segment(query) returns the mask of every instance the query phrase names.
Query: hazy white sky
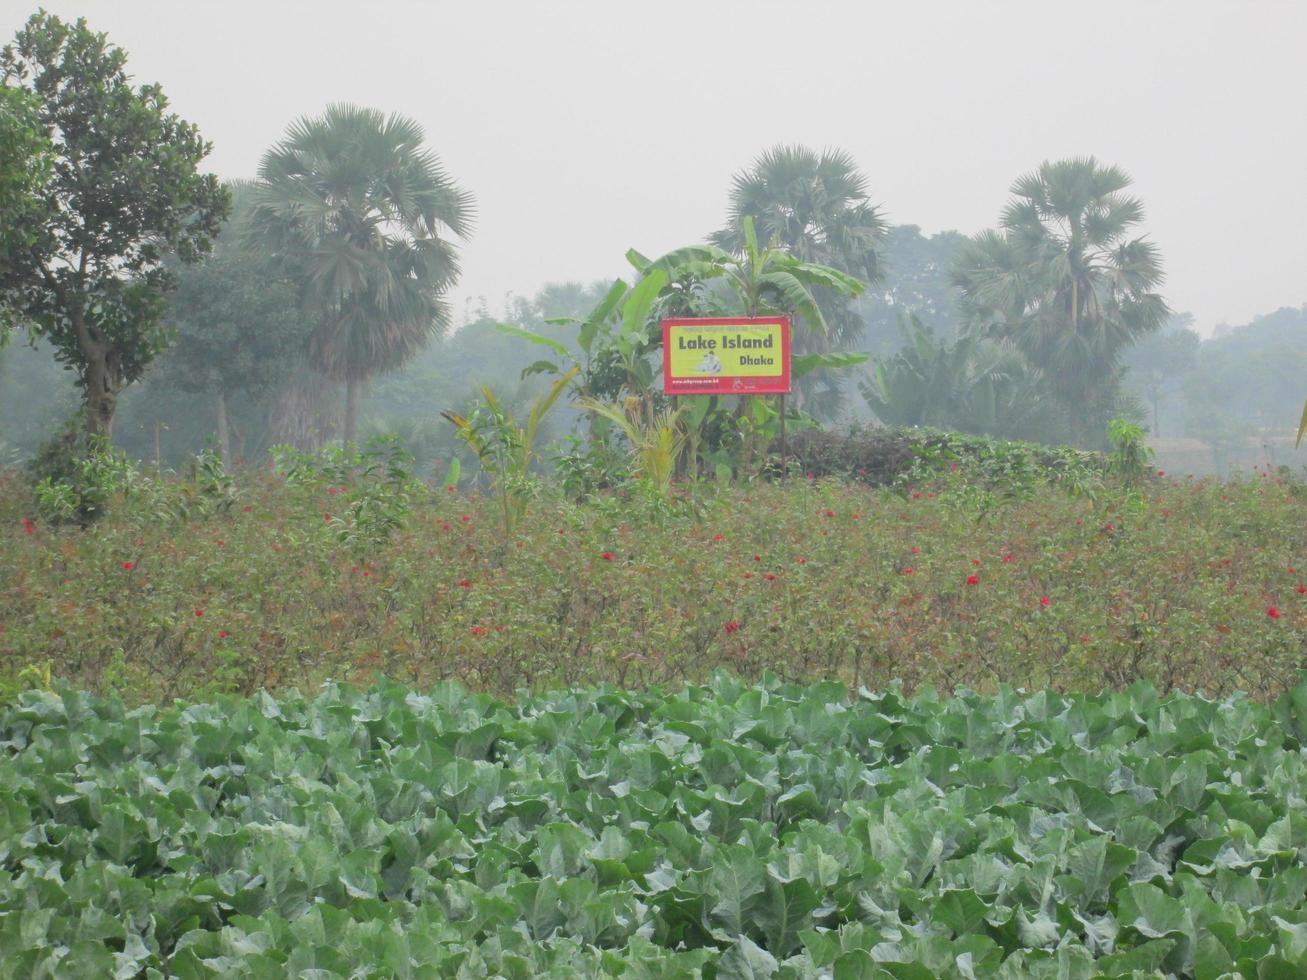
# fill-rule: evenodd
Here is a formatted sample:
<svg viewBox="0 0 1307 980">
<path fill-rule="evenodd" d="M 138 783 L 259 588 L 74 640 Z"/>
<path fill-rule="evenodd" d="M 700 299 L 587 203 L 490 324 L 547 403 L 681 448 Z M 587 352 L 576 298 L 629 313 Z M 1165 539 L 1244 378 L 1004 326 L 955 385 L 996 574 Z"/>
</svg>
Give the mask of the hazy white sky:
<svg viewBox="0 0 1307 980">
<path fill-rule="evenodd" d="M 128 52 L 136 80 L 161 82 L 176 111 L 198 125 L 214 147 L 209 166 L 223 177 L 252 176 L 262 153 L 297 116 L 319 113 L 330 101 L 348 101 L 415 116 L 452 175 L 476 195 L 477 231 L 466 247 L 459 303 L 480 295 L 497 311 L 507 291 L 529 294 L 546 282 L 624 275 L 623 253 L 632 245 L 649 254 L 703 239 L 723 218 L 731 174 L 780 141 L 847 148 L 860 161 L 878 202 L 893 222 L 972 232 L 994 224 L 1013 178 L 1047 158 L 1090 153 L 1126 168 L 1147 208 L 1146 230 L 1163 251 L 1171 306 L 1195 313 L 1200 329 L 1307 302 L 1307 7 L 1305 0 L 863 1 L 668 0 L 655 4 L 570 0 L 549 3 L 286 0 L 46 0 L 46 8 L 67 18 L 81 15 Z M 0 0 L 0 35 L 11 37 L 37 4 Z"/>
</svg>

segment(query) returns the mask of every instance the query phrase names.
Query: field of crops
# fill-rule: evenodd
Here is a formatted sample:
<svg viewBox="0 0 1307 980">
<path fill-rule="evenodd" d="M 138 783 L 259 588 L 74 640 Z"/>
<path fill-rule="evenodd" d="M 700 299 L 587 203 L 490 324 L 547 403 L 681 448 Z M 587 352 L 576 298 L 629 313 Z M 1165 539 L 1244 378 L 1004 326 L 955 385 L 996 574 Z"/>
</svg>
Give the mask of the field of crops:
<svg viewBox="0 0 1307 980">
<path fill-rule="evenodd" d="M 753 686 L 722 675 L 676 695 L 593 688 L 503 702 L 447 684 L 420 693 L 401 686 L 327 687 L 314 699 L 291 695 L 131 709 L 79 692 L 30 692 L 0 712 L 0 972 L 9 977 L 590 977 L 844 978 L 1225 976 L 1286 978 L 1307 976 L 1306 687 L 1270 706 L 1155 693 L 1145 686 L 1096 697 L 1011 692 L 949 699 L 764 682 Z"/>
<path fill-rule="evenodd" d="M 1135 491 L 1102 486 L 1096 498 L 1072 495 L 1034 475 L 969 473 L 966 467 L 916 488 L 876 489 L 841 479 L 794 480 L 728 489 L 697 487 L 664 500 L 607 495 L 578 504 L 544 491 L 510 535 L 504 532 L 496 498 L 335 471 L 247 474 L 217 487 L 180 480 L 145 481 L 88 529 L 32 518 L 30 488 L 0 477 L 0 697 L 27 684 L 17 676 L 32 665 L 78 687 L 146 703 L 315 686 L 328 678 L 368 686 L 380 674 L 422 689 L 446 679 L 497 695 L 608 682 L 633 689 L 701 682 L 717 667 L 754 679 L 767 670 L 793 682 L 834 678 L 876 690 L 892 682 L 993 692 L 1001 681 L 1033 689 L 1095 691 L 1149 679 L 1155 686 L 1273 699 L 1295 682 L 1307 648 L 1307 482 L 1269 473 L 1224 483 L 1155 478 Z"/>
</svg>

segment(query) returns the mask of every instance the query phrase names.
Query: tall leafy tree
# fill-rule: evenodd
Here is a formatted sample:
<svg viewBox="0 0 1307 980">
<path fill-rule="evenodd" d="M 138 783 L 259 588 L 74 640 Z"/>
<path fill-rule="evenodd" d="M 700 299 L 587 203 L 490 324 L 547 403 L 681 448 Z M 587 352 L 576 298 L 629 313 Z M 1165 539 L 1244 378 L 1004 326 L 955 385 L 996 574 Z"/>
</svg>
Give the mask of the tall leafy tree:
<svg viewBox="0 0 1307 980">
<path fill-rule="evenodd" d="M 25 250 L 0 267 L 0 293 L 9 294 L 13 308 L 38 336 L 49 337 L 61 362 L 76 372 L 86 405 L 86 432 L 110 438 L 118 396 L 168 343 L 162 319 L 165 295 L 173 280 L 164 262 L 172 254 L 185 263 L 197 260 L 208 248 L 230 204 L 216 177 L 197 169 L 210 148 L 193 125 L 167 111 L 167 101 L 159 85 L 133 86 L 126 72 L 126 54 L 80 20 L 70 24 L 42 11 L 32 17 L 0 55 L 0 80 L 38 99 L 40 126 L 52 137 L 53 172 L 40 191 L 40 206 L 18 232 L 29 241 Z"/>
<path fill-rule="evenodd" d="M 1145 397 L 1151 408 L 1151 431 L 1154 437 L 1161 435 L 1162 406 L 1166 396 L 1179 388 L 1184 377 L 1196 364 L 1201 344 L 1200 336 L 1190 328 L 1194 319 L 1188 312 L 1173 315 L 1163 328 L 1138 342 L 1125 355 L 1126 374 L 1125 383 Z"/>
<path fill-rule="evenodd" d="M 252 207 L 250 184 L 241 181 L 230 185 L 234 197 L 233 220 L 223 227 L 211 258 L 195 266 L 178 271 L 177 286 L 169 301 L 165 322 L 176 331 L 176 342 L 161 358 L 149 383 L 211 397 L 219 447 L 224 459 L 231 459 L 229 401 L 241 395 L 256 397 L 283 383 L 301 360 L 307 329 L 294 284 L 277 274 L 268 255 L 241 242 L 239 232 Z"/>
<path fill-rule="evenodd" d="M 1100 165 L 1092 156 L 1045 163 L 1012 184 L 1013 197 L 1002 213 L 999 229 L 981 233 L 962 246 L 954 281 L 962 289 L 964 317 L 972 328 L 995 338 L 1011 341 L 1047 379 L 1050 393 L 1061 401 L 1071 417 L 1074 436 L 1083 443 L 1091 425 L 1116 396 L 1121 356 L 1132 343 L 1157 329 L 1168 315 L 1167 305 L 1157 289 L 1164 277 L 1157 246 L 1133 233 L 1145 214 L 1140 200 L 1126 193 L 1131 179 L 1118 167 Z"/>
<path fill-rule="evenodd" d="M 0 347 L 19 316 L 14 306 L 21 303 L 20 297 L 12 295 L 23 282 L 16 272 L 24 267 L 29 250 L 36 241 L 44 212 L 42 195 L 52 173 L 53 155 L 51 141 L 42 124 L 39 101 L 29 93 L 7 86 L 0 86 L 0 283 L 10 284 L 10 296 L 0 291 Z"/>
<path fill-rule="evenodd" d="M 346 384 L 345 441 L 357 439 L 359 389 L 371 377 L 400 367 L 446 330 L 451 320 L 446 294 L 459 275 L 458 250 L 452 239 L 469 236 L 473 215 L 472 197 L 448 176 L 433 153 L 424 148 L 425 136 L 419 124 L 403 116 L 337 103 L 320 117 L 298 120 L 261 161 L 250 234 L 280 257 L 288 274 L 298 280 L 305 309 L 314 317 L 315 327 L 308 339 L 308 357 L 319 371 Z"/>
<path fill-rule="evenodd" d="M 900 325 L 904 316 L 915 316 L 930 325 L 936 336 L 943 340 L 952 340 L 958 333 L 958 296 L 952 278 L 959 248 L 968 238 L 957 231 L 944 231 L 926 236 L 917 225 L 897 225 L 890 228 L 882 246 L 878 250 L 881 276 L 857 301 L 856 308 L 865 325 L 864 341 L 868 350 L 881 355 L 890 355 L 898 349 L 902 340 Z"/>
</svg>

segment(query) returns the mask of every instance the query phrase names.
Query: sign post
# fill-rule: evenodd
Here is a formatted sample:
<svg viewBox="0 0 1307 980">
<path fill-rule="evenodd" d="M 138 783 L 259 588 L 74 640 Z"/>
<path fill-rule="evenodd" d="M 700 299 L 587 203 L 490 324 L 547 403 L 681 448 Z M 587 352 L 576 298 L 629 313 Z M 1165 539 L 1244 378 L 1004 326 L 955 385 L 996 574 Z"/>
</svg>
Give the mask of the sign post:
<svg viewBox="0 0 1307 980">
<path fill-rule="evenodd" d="M 717 318 L 671 319 L 663 320 L 664 362 L 664 393 L 670 396 L 695 395 L 728 395 L 787 394 L 791 389 L 790 321 L 788 317 L 757 317 L 753 318 Z"/>
</svg>

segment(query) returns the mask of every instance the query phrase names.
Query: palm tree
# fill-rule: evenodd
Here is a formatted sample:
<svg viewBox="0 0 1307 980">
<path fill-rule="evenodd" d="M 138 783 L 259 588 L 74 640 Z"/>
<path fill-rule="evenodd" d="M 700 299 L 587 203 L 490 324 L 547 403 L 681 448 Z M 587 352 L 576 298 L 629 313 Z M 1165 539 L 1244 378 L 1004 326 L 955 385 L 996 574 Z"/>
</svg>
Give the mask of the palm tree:
<svg viewBox="0 0 1307 980">
<path fill-rule="evenodd" d="M 1051 393 L 1067 407 L 1075 435 L 1083 442 L 1087 432 L 1086 421 L 1114 398 L 1121 355 L 1132 343 L 1160 327 L 1170 311 L 1156 288 L 1164 279 L 1157 247 L 1142 237 L 1129 237 L 1144 215 L 1139 199 L 1124 193 L 1132 180 L 1116 166 L 1100 166 L 1093 157 L 1044 162 L 1037 170 L 1018 179 L 1010 189 L 1014 197 L 1002 213 L 999 230 L 983 232 L 963 245 L 953 281 L 962 289 L 964 315 L 970 327 L 992 337 L 1011 341 L 1048 380 Z"/>
<path fill-rule="evenodd" d="M 750 169 L 734 176 L 726 228 L 712 236 L 713 243 L 737 255 L 745 251 L 744 218 L 752 218 L 759 240 L 773 243 L 802 262 L 834 268 L 871 285 L 881 277 L 880 252 L 889 229 L 879 210 L 869 202 L 867 182 L 850 153 L 830 148 L 819 153 L 800 145 L 778 145 L 759 155 Z M 818 290 L 817 298 L 830 330 L 817 349 L 846 348 L 861 335 L 863 324 L 844 297 Z"/>
<path fill-rule="evenodd" d="M 317 319 L 306 350 L 315 369 L 346 383 L 345 442 L 356 440 L 359 389 L 369 377 L 396 369 L 448 328 L 451 313 L 444 297 L 459 275 L 458 252 L 451 238 L 467 238 L 473 215 L 472 197 L 448 177 L 435 155 L 423 147 L 425 136 L 419 124 L 401 115 L 337 103 L 319 118 L 300 119 L 262 159 L 249 233 L 278 255 L 299 284 L 304 305 Z"/>
</svg>

